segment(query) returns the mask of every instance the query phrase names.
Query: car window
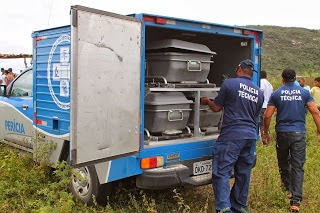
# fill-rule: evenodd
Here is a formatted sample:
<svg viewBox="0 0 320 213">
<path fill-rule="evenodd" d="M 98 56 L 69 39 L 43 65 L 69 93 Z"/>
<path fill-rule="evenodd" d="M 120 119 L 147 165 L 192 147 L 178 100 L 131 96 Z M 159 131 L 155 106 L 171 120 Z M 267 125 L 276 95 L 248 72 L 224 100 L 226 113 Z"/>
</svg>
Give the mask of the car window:
<svg viewBox="0 0 320 213">
<path fill-rule="evenodd" d="M 32 97 L 33 93 L 32 95 L 33 74 L 31 69 L 30 71 L 26 72 L 23 74 L 19 76 L 17 80 L 13 82 L 11 91 L 10 96 L 15 97 L 26 97 L 24 96 Z"/>
</svg>

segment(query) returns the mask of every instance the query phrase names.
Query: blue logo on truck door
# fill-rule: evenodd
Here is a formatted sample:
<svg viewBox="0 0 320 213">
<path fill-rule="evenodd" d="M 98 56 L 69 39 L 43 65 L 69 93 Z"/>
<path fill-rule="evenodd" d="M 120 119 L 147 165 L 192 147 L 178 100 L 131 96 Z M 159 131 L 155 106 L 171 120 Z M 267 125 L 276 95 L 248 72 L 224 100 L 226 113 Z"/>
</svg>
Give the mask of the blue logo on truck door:
<svg viewBox="0 0 320 213">
<path fill-rule="evenodd" d="M 15 120 L 12 121 L 8 120 L 3 121 L 5 122 L 5 129 L 8 131 L 14 132 L 22 134 L 26 134 L 25 133 L 24 125 L 21 123 L 15 121 Z"/>
<path fill-rule="evenodd" d="M 55 104 L 60 108 L 64 110 L 70 109 L 70 102 L 64 102 L 60 100 L 56 95 L 53 88 L 53 82 L 56 81 L 60 86 L 60 94 L 59 94 L 61 98 L 68 98 L 70 93 L 69 91 L 70 73 L 70 51 L 69 46 L 60 46 L 58 50 L 59 50 L 59 63 L 52 63 L 55 52 L 59 45 L 64 42 L 68 44 L 70 43 L 70 35 L 63 34 L 53 44 L 49 55 L 47 69 L 47 77 L 49 90 Z"/>
</svg>

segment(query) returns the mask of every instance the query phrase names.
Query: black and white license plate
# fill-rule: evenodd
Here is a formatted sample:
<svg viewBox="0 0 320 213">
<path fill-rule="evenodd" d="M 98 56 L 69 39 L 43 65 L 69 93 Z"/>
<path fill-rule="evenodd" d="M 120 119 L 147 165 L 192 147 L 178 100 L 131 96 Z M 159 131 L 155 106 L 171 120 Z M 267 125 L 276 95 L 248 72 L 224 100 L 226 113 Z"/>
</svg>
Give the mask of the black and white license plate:
<svg viewBox="0 0 320 213">
<path fill-rule="evenodd" d="M 198 175 L 207 173 L 211 173 L 212 169 L 212 160 L 207 160 L 203 161 L 195 162 L 193 165 L 193 175 Z"/>
</svg>

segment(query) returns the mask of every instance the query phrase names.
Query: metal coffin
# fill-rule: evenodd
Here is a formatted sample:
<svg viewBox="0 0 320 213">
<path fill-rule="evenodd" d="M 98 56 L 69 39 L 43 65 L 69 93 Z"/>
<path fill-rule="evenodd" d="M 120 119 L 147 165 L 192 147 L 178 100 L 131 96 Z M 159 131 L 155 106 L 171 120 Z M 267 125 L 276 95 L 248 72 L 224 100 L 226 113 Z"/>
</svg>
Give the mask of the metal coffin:
<svg viewBox="0 0 320 213">
<path fill-rule="evenodd" d="M 208 105 L 200 105 L 200 109 L 199 126 L 201 128 L 214 127 L 218 127 L 220 123 L 222 115 L 222 111 L 218 112 L 214 112 L 210 109 Z M 201 97 L 210 97 L 208 98 L 213 99 L 219 94 L 215 91 L 204 91 L 206 92 L 201 92 Z M 194 124 L 194 104 L 191 104 L 192 113 L 191 114 L 189 118 L 188 125 L 192 127 Z M 193 93 L 186 92 L 185 94 L 187 98 L 191 99 L 194 98 L 194 97 Z"/>
<path fill-rule="evenodd" d="M 213 127 L 217 127 L 219 126 L 222 115 L 222 111 L 218 112 L 214 112 L 206 105 L 200 105 L 200 111 L 199 126 L 200 128 Z M 194 105 L 192 105 L 191 108 L 192 108 L 192 112 L 189 119 L 188 124 L 189 126 L 193 126 L 194 122 L 193 109 L 194 111 Z"/>
<path fill-rule="evenodd" d="M 211 51 L 207 46 L 200 44 L 193 43 L 174 39 L 168 39 L 166 40 L 158 41 L 151 44 L 147 47 L 148 52 L 146 56 L 147 67 L 146 74 L 148 76 L 161 76 L 165 78 L 169 82 L 181 82 L 185 81 L 200 82 L 205 82 L 209 74 L 210 70 L 210 64 L 213 63 L 212 58 L 216 53 Z"/>
<path fill-rule="evenodd" d="M 191 109 L 190 108 L 190 104 L 193 102 L 185 97 L 183 93 L 179 92 L 150 92 L 145 98 L 145 127 L 148 131 L 153 132 L 164 132 L 170 130 L 182 130 L 186 127 L 189 117 Z"/>
</svg>

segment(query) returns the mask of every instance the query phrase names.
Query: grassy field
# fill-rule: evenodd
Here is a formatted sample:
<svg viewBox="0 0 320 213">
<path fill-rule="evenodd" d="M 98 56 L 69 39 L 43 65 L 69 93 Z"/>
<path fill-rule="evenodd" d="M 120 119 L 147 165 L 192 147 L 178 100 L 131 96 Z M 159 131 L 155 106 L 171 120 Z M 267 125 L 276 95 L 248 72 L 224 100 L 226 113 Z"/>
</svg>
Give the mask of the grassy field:
<svg viewBox="0 0 320 213">
<path fill-rule="evenodd" d="M 20 156 L 17 152 L 8 149 L 2 145 L 0 152 L 0 212 L 117 212 L 213 212 L 214 208 L 214 200 L 211 185 L 201 187 L 189 188 L 180 188 L 158 191 L 141 190 L 134 187 L 133 183 L 129 180 L 117 186 L 112 197 L 109 197 L 107 206 L 93 206 L 89 207 L 78 202 L 74 202 L 71 195 L 67 191 L 69 179 L 68 174 L 70 168 L 64 163 L 60 164 L 59 168 L 54 171 L 43 165 L 35 164 L 31 157 L 27 155 Z M 256 167 L 253 169 L 249 197 L 249 204 L 250 212 L 255 213 L 259 213 L 288 212 L 289 201 L 286 197 L 285 193 L 281 190 L 274 144 L 274 142 L 267 146 L 263 146 L 259 141 L 257 144 L 257 151 L 258 159 Z M 317 144 L 317 137 L 315 133 L 315 127 L 309 112 L 307 118 L 307 160 L 305 166 L 304 199 L 302 203 L 302 212 L 311 213 L 318 213 L 320 208 L 320 165 L 319 161 L 320 157 L 320 148 Z"/>
</svg>

